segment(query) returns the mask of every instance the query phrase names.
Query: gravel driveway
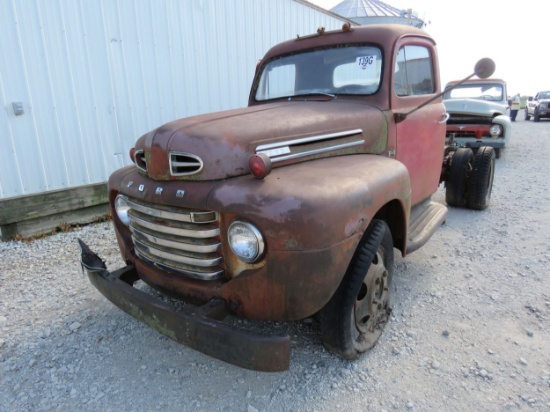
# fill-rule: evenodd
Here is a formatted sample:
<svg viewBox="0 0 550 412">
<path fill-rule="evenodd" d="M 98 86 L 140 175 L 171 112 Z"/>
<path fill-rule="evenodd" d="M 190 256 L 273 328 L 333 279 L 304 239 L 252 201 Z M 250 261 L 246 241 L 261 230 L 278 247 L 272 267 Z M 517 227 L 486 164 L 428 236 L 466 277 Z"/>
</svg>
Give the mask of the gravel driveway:
<svg viewBox="0 0 550 412">
<path fill-rule="evenodd" d="M 268 324 L 265 328 L 292 336 L 291 370 L 281 373 L 250 372 L 208 357 L 169 340 L 120 311 L 98 293 L 81 272 L 76 238 L 81 238 L 106 261 L 111 271 L 122 265 L 110 222 L 96 224 L 28 243 L 17 242 L 0 243 L 0 411 L 326 411 L 465 411 L 550 410 L 550 150 L 550 121 L 536 123 L 521 120 L 513 124 L 514 133 L 509 146 L 497 162 L 491 207 L 483 212 L 451 208 L 447 222 L 423 248 L 403 259 L 397 253 L 393 317 L 377 346 L 355 362 L 345 361 L 323 350 L 316 320 L 309 319 L 300 322 Z M 435 199 L 444 203 L 442 188 Z"/>
</svg>

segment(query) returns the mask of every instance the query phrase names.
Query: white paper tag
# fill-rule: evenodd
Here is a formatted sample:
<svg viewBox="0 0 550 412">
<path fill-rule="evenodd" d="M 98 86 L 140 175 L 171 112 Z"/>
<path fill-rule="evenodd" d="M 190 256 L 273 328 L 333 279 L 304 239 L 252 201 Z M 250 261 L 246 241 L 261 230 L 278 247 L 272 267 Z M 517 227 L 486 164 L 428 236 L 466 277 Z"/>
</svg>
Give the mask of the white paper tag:
<svg viewBox="0 0 550 412">
<path fill-rule="evenodd" d="M 363 70 L 372 67 L 376 64 L 376 56 L 374 55 L 369 55 L 365 56 L 357 57 L 356 61 L 359 67 Z"/>
</svg>

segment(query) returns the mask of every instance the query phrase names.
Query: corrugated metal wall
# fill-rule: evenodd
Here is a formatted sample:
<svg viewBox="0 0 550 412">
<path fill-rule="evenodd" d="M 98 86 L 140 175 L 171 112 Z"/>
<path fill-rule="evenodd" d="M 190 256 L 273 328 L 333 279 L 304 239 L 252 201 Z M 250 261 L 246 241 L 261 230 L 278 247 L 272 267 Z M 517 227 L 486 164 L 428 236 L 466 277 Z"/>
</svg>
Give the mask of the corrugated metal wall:
<svg viewBox="0 0 550 412">
<path fill-rule="evenodd" d="M 296 0 L 0 0 L 0 98 L 3 109 L 0 113 L 0 198 L 4 198 L 78 186 L 106 181 L 112 171 L 129 163 L 128 151 L 140 135 L 170 120 L 196 114 L 246 106 L 249 89 L 257 60 L 273 45 L 283 40 L 312 33 L 321 25 L 329 29 L 341 28 L 342 20 Z M 21 103 L 24 114 L 16 115 L 12 103 Z"/>
</svg>

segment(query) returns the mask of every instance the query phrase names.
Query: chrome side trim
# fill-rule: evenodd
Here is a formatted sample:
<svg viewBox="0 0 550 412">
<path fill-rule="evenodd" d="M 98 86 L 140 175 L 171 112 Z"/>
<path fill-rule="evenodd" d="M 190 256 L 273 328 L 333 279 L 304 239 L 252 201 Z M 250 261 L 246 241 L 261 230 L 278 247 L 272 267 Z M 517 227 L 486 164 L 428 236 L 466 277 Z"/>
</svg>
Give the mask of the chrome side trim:
<svg viewBox="0 0 550 412">
<path fill-rule="evenodd" d="M 327 147 L 303 152 L 286 156 L 283 156 L 271 159 L 271 162 L 274 163 L 286 160 L 298 158 L 312 155 L 341 149 L 361 145 L 363 145 L 365 141 L 361 140 L 344 144 Z"/>
<path fill-rule="evenodd" d="M 208 238 L 215 237 L 220 235 L 220 230 L 219 228 L 204 230 L 200 230 L 186 229 L 178 227 L 173 227 L 161 225 L 149 222 L 142 219 L 136 216 L 130 212 L 129 215 L 131 221 L 134 222 L 143 227 L 162 233 L 192 238 L 196 238 L 203 239 Z"/>
<path fill-rule="evenodd" d="M 354 129 L 351 130 L 333 133 L 328 134 L 320 135 L 297 139 L 278 142 L 269 144 L 261 145 L 256 147 L 256 153 L 262 152 L 262 151 L 281 147 L 301 144 L 319 141 L 341 137 L 350 136 L 363 133 L 363 129 Z"/>
<path fill-rule="evenodd" d="M 189 212 L 188 214 L 172 212 L 159 209 L 154 209 L 134 202 L 127 198 L 127 202 L 131 208 L 149 216 L 165 219 L 169 219 L 183 222 L 194 223 L 208 223 L 217 221 L 218 217 L 216 212 Z M 203 221 L 201 219 L 197 219 L 194 217 L 204 216 L 208 216 L 206 215 L 211 214 L 215 217 L 211 220 Z"/>
</svg>

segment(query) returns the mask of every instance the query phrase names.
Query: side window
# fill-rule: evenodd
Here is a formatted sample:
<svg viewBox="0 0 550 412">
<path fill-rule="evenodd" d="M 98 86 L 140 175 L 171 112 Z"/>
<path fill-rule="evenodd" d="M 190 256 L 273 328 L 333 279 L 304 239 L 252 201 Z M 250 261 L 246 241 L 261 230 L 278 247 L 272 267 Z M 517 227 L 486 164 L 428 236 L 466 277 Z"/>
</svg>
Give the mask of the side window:
<svg viewBox="0 0 550 412">
<path fill-rule="evenodd" d="M 399 96 L 404 96 L 421 95 L 434 93 L 435 89 L 432 68 L 432 59 L 429 49 L 423 46 L 411 45 L 406 45 L 399 50 L 394 73 L 394 87 L 395 93 Z"/>
</svg>

